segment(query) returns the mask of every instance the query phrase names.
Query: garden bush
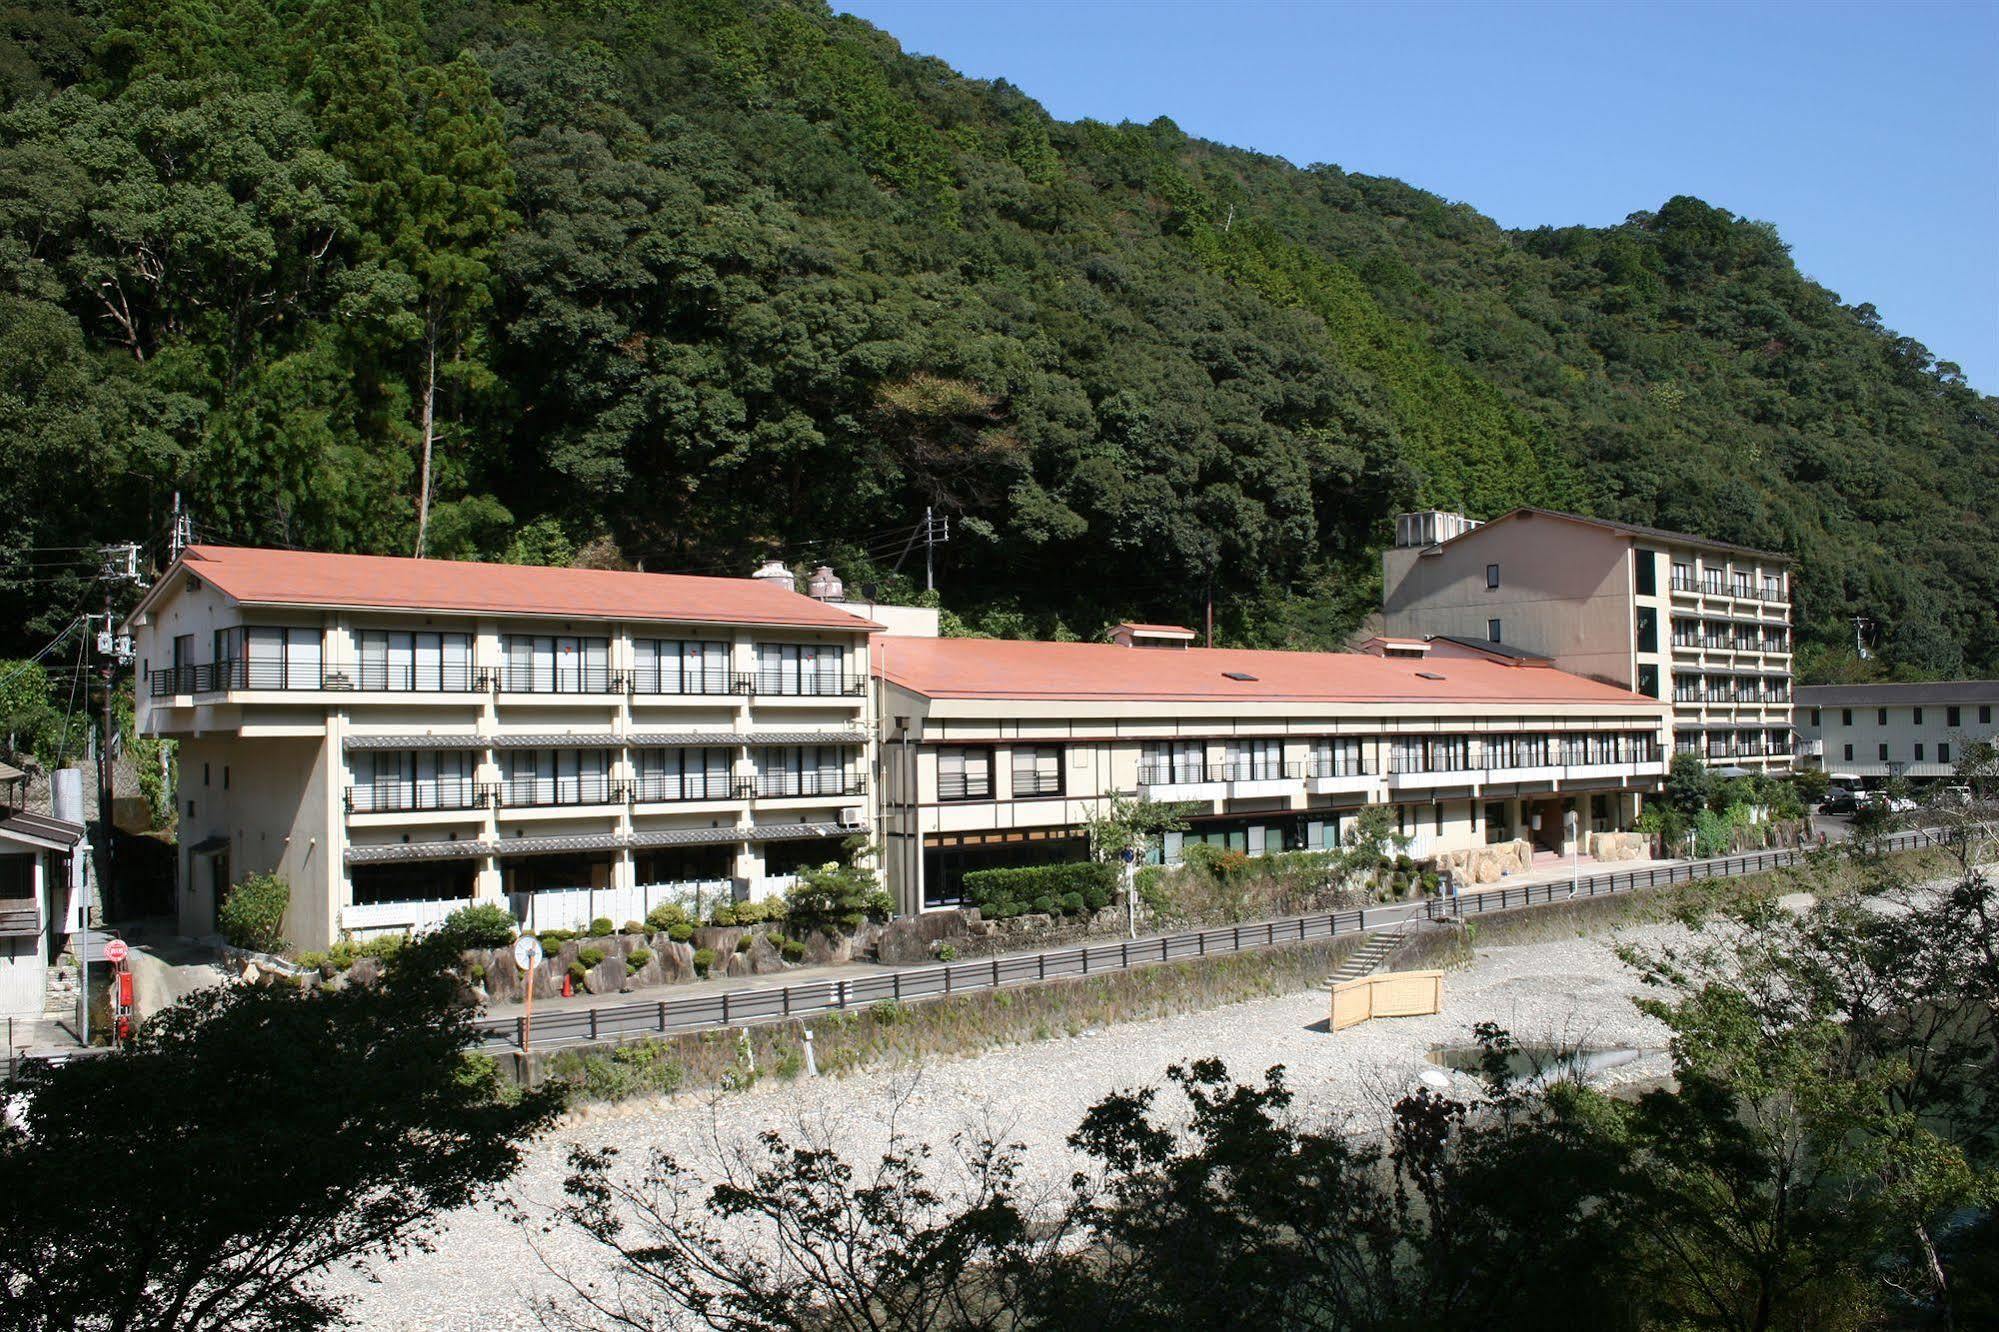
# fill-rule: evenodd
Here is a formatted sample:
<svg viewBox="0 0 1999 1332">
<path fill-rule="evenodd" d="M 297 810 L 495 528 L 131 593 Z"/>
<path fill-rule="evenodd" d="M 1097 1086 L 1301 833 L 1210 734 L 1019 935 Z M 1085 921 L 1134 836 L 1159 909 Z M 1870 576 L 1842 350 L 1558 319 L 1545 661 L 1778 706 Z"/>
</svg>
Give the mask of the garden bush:
<svg viewBox="0 0 1999 1332">
<path fill-rule="evenodd" d="M 737 939 L 734 950 L 738 953 L 746 953 L 752 949 L 754 938 L 753 934 L 745 933 Z"/>
<path fill-rule="evenodd" d="M 578 951 L 577 963 L 587 970 L 594 969 L 604 961 L 606 955 L 604 950 L 596 948 L 584 948 Z"/>
<path fill-rule="evenodd" d="M 806 954 L 806 948 L 804 944 L 797 940 L 786 939 L 782 944 L 780 950 L 783 960 L 788 963 L 797 963 L 802 961 Z"/>
<path fill-rule="evenodd" d="M 646 926 L 654 932 L 671 931 L 673 927 L 688 924 L 689 920 L 686 910 L 677 903 L 662 903 L 648 911 L 645 921 Z"/>
<path fill-rule="evenodd" d="M 671 924 L 666 931 L 670 940 L 676 943 L 685 943 L 690 941 L 693 935 L 695 927 L 689 922 L 683 920 Z"/>
<path fill-rule="evenodd" d="M 464 948 L 503 948 L 510 944 L 518 932 L 518 924 L 506 909 L 494 903 L 477 903 L 456 909 L 446 917 L 442 927 L 445 932 L 454 936 Z"/>
<path fill-rule="evenodd" d="M 229 888 L 217 912 L 218 925 L 224 938 L 234 947 L 261 952 L 277 952 L 285 946 L 282 930 L 284 917 L 289 903 L 289 885 L 277 875 L 254 874 Z"/>
<path fill-rule="evenodd" d="M 693 959 L 693 965 L 698 976 L 707 977 L 718 960 L 715 950 L 706 947 L 696 950 Z"/>
<path fill-rule="evenodd" d="M 646 932 L 643 922 L 632 920 L 627 922 L 620 928 L 620 933 L 626 935 L 640 935 Z"/>
<path fill-rule="evenodd" d="M 626 962 L 628 975 L 635 974 L 644 968 L 652 959 L 653 955 L 650 950 L 643 948 L 636 948 L 626 955 Z"/>
<path fill-rule="evenodd" d="M 607 917 L 594 918 L 590 925 L 589 932 L 591 937 L 609 937 L 616 932 L 612 921 Z"/>
<path fill-rule="evenodd" d="M 894 907 L 873 871 L 851 861 L 846 864 L 832 863 L 802 871 L 787 895 L 786 916 L 792 929 L 804 934 L 816 930 L 828 933 L 852 934 L 870 919 L 886 919 Z M 858 857 L 863 849 L 849 838 L 849 856 Z"/>
<path fill-rule="evenodd" d="M 1102 909 L 1116 899 L 1119 869 L 1116 865 L 1103 862 L 1070 863 L 973 871 L 964 875 L 963 886 L 968 902 L 990 918 L 1004 919 L 1030 908 L 1052 914 L 1075 914 Z"/>
<path fill-rule="evenodd" d="M 723 903 L 716 906 L 711 913 L 709 922 L 712 926 L 721 927 L 732 927 L 740 924 L 734 903 Z"/>
</svg>

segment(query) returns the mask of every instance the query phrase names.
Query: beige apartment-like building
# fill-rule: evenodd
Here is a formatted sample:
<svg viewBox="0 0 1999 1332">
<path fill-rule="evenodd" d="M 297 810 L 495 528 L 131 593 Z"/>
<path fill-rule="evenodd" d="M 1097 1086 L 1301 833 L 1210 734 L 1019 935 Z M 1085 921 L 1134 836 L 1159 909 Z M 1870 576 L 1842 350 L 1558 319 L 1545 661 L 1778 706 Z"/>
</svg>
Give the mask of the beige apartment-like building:
<svg viewBox="0 0 1999 1332">
<path fill-rule="evenodd" d="M 1445 644 L 1372 654 L 1200 649 L 1177 626 L 1124 626 L 1111 645 L 877 636 L 874 662 L 881 679 L 881 852 L 889 886 L 903 912 L 953 904 L 967 870 L 1083 858 L 1086 824 L 1121 795 L 1188 806 L 1188 831 L 1168 836 L 1158 854 L 1175 861 L 1190 840 L 1252 853 L 1337 846 L 1361 809 L 1387 806 L 1418 857 L 1521 838 L 1545 856 L 1590 850 L 1590 834 L 1630 829 L 1643 796 L 1662 782 L 1672 709 L 1664 702 L 1563 672 L 1540 660 Z"/>
<path fill-rule="evenodd" d="M 1441 511 L 1401 515 L 1395 544 L 1383 553 L 1384 634 L 1400 637 L 1484 642 L 1546 657 L 1562 669 L 1672 702 L 1674 751 L 1698 754 L 1711 764 L 1766 774 L 1789 771 L 1794 757 L 1789 557 L 1696 536 L 1525 507 L 1484 523 Z"/>
<path fill-rule="evenodd" d="M 1877 785 L 1897 776 L 1917 781 L 1949 780 L 1969 744 L 1999 740 L 1999 680 L 1803 686 L 1797 690 L 1796 721 L 1801 766 L 1820 768 L 1835 779 Z"/>
<path fill-rule="evenodd" d="M 133 614 L 141 731 L 179 740 L 180 924 L 185 934 L 212 934 L 221 890 L 251 872 L 278 872 L 292 885 L 286 937 L 305 948 L 340 938 L 428 927 L 468 901 L 497 902 L 536 929 L 641 918 L 653 903 L 690 892 L 753 898 L 787 887 L 798 868 L 835 858 L 846 836 L 869 829 L 872 704 L 866 643 L 877 624 L 831 601 L 838 583 L 809 598 L 778 565 L 749 578 L 707 578 L 193 546 L 159 579 Z"/>
</svg>

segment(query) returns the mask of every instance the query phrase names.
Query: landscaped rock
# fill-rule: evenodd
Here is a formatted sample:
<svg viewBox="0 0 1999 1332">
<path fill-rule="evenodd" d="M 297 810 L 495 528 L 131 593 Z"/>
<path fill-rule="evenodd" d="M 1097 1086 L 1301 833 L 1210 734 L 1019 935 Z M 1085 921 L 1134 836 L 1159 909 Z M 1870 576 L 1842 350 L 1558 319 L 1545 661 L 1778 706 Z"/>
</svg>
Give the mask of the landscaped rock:
<svg viewBox="0 0 1999 1332">
<path fill-rule="evenodd" d="M 944 910 L 900 918 L 883 925 L 874 936 L 874 952 L 877 959 L 886 964 L 920 963 L 934 957 L 937 943 L 967 937 L 969 933 L 966 913 L 961 910 Z"/>
<path fill-rule="evenodd" d="M 758 975 L 766 975 L 784 971 L 788 969 L 782 957 L 778 941 L 769 934 L 759 933 L 754 938 L 753 945 L 746 955 L 748 959 L 751 972 Z"/>
<path fill-rule="evenodd" d="M 850 961 L 853 956 L 853 941 L 845 937 L 828 934 L 815 930 L 804 940 L 806 948 L 806 962 L 815 965 L 836 965 Z"/>
<path fill-rule="evenodd" d="M 587 970 L 584 976 L 582 988 L 588 993 L 595 995 L 619 992 L 624 988 L 627 970 L 622 950 L 610 949 L 599 964 Z"/>
</svg>

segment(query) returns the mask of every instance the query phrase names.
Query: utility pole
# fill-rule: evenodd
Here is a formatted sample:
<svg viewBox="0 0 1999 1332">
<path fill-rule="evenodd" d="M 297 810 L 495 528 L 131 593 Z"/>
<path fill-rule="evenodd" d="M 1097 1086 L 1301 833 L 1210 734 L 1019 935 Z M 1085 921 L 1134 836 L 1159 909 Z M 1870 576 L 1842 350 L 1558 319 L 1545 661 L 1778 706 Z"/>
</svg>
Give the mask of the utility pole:
<svg viewBox="0 0 1999 1332">
<path fill-rule="evenodd" d="M 950 538 L 948 514 L 942 519 L 941 534 L 931 506 L 926 506 L 923 524 L 923 532 L 926 551 L 925 563 L 926 591 L 934 591 L 934 554 L 936 545 L 947 543 Z"/>
<path fill-rule="evenodd" d="M 94 637 L 98 660 L 98 673 L 103 693 L 98 761 L 100 856 L 100 889 L 108 902 L 113 866 L 114 743 L 116 734 L 114 708 L 116 677 L 119 666 L 130 662 L 132 655 L 130 637 L 116 633 L 113 594 L 117 583 L 138 581 L 137 557 L 139 548 L 135 542 L 101 548 L 104 607 L 101 626 Z M 89 926 L 87 901 L 84 926 L 87 935 Z"/>
<path fill-rule="evenodd" d="M 1851 617 L 1854 626 L 1856 651 L 1859 659 L 1864 661 L 1870 659 L 1870 654 L 1864 642 L 1863 630 L 1872 623 L 1864 617 L 1856 615 Z"/>
<path fill-rule="evenodd" d="M 168 564 L 172 563 L 193 540 L 193 526 L 191 514 L 184 510 L 181 493 L 176 490 L 173 495 L 173 513 L 169 539 Z"/>
</svg>

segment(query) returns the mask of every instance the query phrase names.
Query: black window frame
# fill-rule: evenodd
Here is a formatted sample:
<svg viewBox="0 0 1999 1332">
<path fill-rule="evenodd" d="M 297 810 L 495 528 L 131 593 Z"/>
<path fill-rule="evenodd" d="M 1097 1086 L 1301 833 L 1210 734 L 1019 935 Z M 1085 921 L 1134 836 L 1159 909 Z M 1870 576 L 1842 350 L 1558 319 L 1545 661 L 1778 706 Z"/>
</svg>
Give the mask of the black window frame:
<svg viewBox="0 0 1999 1332">
<path fill-rule="evenodd" d="M 1486 589 L 1495 590 L 1500 587 L 1500 566 L 1496 563 L 1488 563 L 1486 567 Z"/>
</svg>

